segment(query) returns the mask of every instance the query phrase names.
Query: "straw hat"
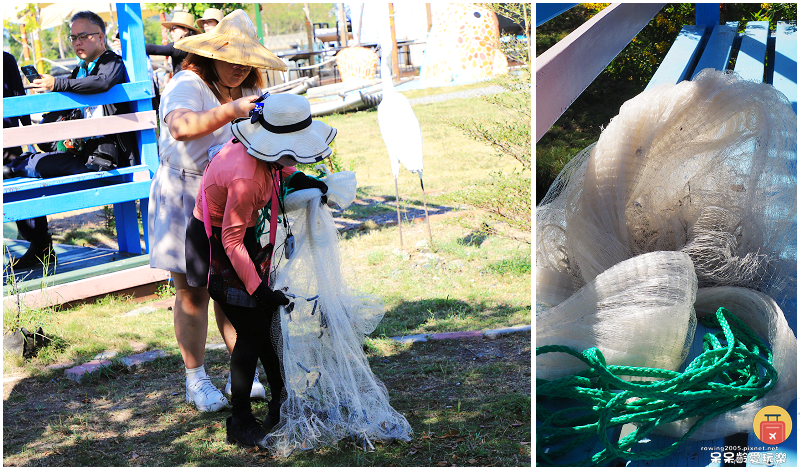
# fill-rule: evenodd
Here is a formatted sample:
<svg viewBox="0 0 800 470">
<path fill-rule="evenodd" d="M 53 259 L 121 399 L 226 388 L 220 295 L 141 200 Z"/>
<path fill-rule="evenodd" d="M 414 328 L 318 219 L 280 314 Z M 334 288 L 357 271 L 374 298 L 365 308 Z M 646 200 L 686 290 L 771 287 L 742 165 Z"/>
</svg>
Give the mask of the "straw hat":
<svg viewBox="0 0 800 470">
<path fill-rule="evenodd" d="M 244 11 L 238 9 L 223 18 L 215 28 L 208 32 L 200 35 L 182 38 L 173 44 L 175 48 L 206 57 L 231 63 L 275 70 L 286 71 L 288 68 L 284 62 L 259 42 L 255 27 L 250 19 Z"/>
<path fill-rule="evenodd" d="M 204 12 L 202 17 L 195 22 L 198 28 L 202 29 L 205 22 L 209 20 L 216 20 L 218 24 L 223 19 L 223 14 L 221 10 L 214 8 L 207 8 Z"/>
<path fill-rule="evenodd" d="M 191 13 L 179 11 L 174 12 L 172 20 L 168 21 L 162 22 L 162 26 L 169 28 L 173 26 L 179 26 L 187 28 L 192 30 L 198 33 L 203 33 L 199 29 L 194 26 L 195 22 L 195 18 Z"/>
<path fill-rule="evenodd" d="M 306 98 L 295 94 L 267 95 L 260 113 L 255 113 L 256 119 L 246 119 L 235 123 L 232 127 L 233 134 L 247 149 L 248 154 L 258 159 L 273 162 L 287 155 L 300 163 L 313 163 L 331 155 L 332 151 L 328 145 L 332 142 L 336 135 L 337 131 L 323 122 L 312 120 L 310 104 Z"/>
</svg>

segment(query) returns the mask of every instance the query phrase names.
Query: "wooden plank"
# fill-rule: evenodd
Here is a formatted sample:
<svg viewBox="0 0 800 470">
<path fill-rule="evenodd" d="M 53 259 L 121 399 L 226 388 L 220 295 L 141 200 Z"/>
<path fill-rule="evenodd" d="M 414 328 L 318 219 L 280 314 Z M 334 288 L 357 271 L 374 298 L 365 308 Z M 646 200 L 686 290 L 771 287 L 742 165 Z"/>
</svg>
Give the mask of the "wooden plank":
<svg viewBox="0 0 800 470">
<path fill-rule="evenodd" d="M 717 25 L 712 32 L 708 42 L 692 75 L 692 79 L 696 76 L 703 70 L 707 68 L 712 68 L 716 70 L 722 71 L 726 70 L 731 54 L 734 39 L 736 38 L 736 29 L 738 26 L 738 22 L 730 22 L 724 25 Z"/>
<path fill-rule="evenodd" d="M 65 185 L 70 183 L 100 179 L 116 176 L 141 173 L 150 169 L 145 165 L 138 165 L 127 167 L 119 168 L 103 172 L 92 172 L 53 178 L 25 178 L 21 177 L 9 179 L 3 181 L 3 191 L 4 195 L 12 195 L 15 193 Z"/>
<path fill-rule="evenodd" d="M 26 126 L 4 129 L 3 134 L 3 148 L 63 140 L 69 138 L 94 137 L 94 136 L 149 129 L 154 129 L 157 125 L 156 112 L 152 110 L 113 116 L 106 116 L 92 119 L 89 126 L 85 120 L 77 120 Z"/>
<path fill-rule="evenodd" d="M 742 79 L 762 83 L 764 78 L 764 69 L 769 31 L 769 21 L 754 21 L 748 23 L 742 36 L 741 45 L 736 60 L 734 71 L 738 73 Z"/>
<path fill-rule="evenodd" d="M 664 83 L 675 84 L 688 79 L 694 69 L 694 64 L 698 59 L 702 50 L 701 46 L 705 29 L 704 27 L 695 25 L 685 25 L 682 29 L 657 70 L 652 77 L 645 90 Z"/>
<path fill-rule="evenodd" d="M 145 198 L 149 197 L 150 180 L 141 182 L 133 182 L 88 189 L 61 194 L 56 194 L 35 199 L 31 199 L 13 202 L 3 202 L 3 222 L 13 221 L 81 209 Z"/>
<path fill-rule="evenodd" d="M 775 67 L 772 82 L 773 86 L 785 95 L 790 102 L 796 115 L 797 112 L 797 28 L 796 24 L 784 22 L 778 22 L 775 37 Z"/>
<path fill-rule="evenodd" d="M 152 84 L 149 80 L 116 85 L 106 92 L 95 94 L 81 94 L 69 92 L 60 92 L 44 93 L 32 95 L 3 98 L 3 118 L 10 117 L 90 106 L 96 106 L 111 103 L 117 103 L 145 99 L 152 99 L 154 94 Z"/>
<path fill-rule="evenodd" d="M 84 299 L 90 297 L 107 294 L 156 282 L 169 281 L 170 275 L 168 271 L 150 268 L 148 255 L 138 256 L 75 271 L 63 274 L 57 274 L 47 279 L 51 286 L 43 290 L 38 288 L 39 281 L 29 281 L 31 286 L 21 286 L 30 290 L 20 295 L 20 303 L 29 308 L 41 308 Z M 4 309 L 15 309 L 16 297 L 5 292 L 3 300 Z"/>
<path fill-rule="evenodd" d="M 606 8 L 536 59 L 536 140 L 538 141 L 572 103 L 598 75 L 660 10 L 664 4 L 614 4 Z"/>
<path fill-rule="evenodd" d="M 536 3 L 536 26 L 539 26 L 574 7 L 578 3 Z"/>
</svg>

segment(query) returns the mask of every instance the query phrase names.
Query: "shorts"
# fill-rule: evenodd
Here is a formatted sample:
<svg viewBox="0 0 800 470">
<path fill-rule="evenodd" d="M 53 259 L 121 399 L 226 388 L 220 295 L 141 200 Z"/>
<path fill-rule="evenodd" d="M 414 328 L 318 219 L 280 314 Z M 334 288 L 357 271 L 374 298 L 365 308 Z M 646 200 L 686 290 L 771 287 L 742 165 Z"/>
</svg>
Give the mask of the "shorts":
<svg viewBox="0 0 800 470">
<path fill-rule="evenodd" d="M 193 216 L 187 227 L 185 243 L 186 277 L 188 285 L 195 287 L 207 287 L 210 258 L 210 250 L 209 241 L 205 231 L 204 223 Z M 252 261 L 262 248 L 256 240 L 255 233 L 255 227 L 248 227 L 245 232 L 244 237 L 244 245 Z M 221 228 L 212 226 L 212 233 L 217 234 L 221 238 Z"/>
<path fill-rule="evenodd" d="M 149 202 L 148 227 L 149 238 L 150 266 L 154 268 L 167 270 L 171 272 L 186 273 L 185 248 L 186 229 L 190 221 L 194 219 L 193 212 L 195 205 L 195 200 L 199 190 L 202 179 L 202 174 L 197 172 L 172 168 L 161 163 L 151 183 Z"/>
</svg>

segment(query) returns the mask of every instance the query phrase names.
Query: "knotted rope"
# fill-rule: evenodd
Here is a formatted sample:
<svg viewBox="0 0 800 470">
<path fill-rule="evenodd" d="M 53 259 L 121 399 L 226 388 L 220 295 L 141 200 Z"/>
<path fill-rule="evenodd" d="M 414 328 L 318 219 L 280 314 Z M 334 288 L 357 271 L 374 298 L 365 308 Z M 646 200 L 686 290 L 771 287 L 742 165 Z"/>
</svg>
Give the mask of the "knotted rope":
<svg viewBox="0 0 800 470">
<path fill-rule="evenodd" d="M 775 386 L 778 375 L 772 364 L 772 353 L 768 346 L 745 324 L 724 308 L 719 308 L 714 316 L 709 315 L 700 321 L 707 327 L 721 328 L 722 332 L 705 334 L 703 338 L 703 352 L 688 365 L 683 373 L 662 369 L 608 365 L 600 349 L 590 348 L 581 352 L 565 346 L 551 345 L 537 347 L 536 355 L 554 352 L 570 354 L 588 365 L 589 369 L 575 375 L 553 380 L 537 379 L 537 416 L 543 423 L 537 427 L 537 463 L 541 465 L 566 465 L 558 460 L 596 435 L 605 448 L 588 459 L 570 464 L 579 466 L 603 465 L 618 457 L 630 460 L 659 459 L 675 451 L 707 420 L 762 397 Z M 659 425 L 692 417 L 698 419 L 684 436 L 674 443 L 662 449 L 634 452 L 626 450 L 653 432 Z M 585 405 L 554 411 L 543 403 L 542 397 L 566 398 L 581 401 Z M 609 439 L 609 430 L 626 423 L 637 423 L 637 429 L 615 443 Z M 623 380 L 619 376 L 631 376 L 633 380 Z"/>
</svg>

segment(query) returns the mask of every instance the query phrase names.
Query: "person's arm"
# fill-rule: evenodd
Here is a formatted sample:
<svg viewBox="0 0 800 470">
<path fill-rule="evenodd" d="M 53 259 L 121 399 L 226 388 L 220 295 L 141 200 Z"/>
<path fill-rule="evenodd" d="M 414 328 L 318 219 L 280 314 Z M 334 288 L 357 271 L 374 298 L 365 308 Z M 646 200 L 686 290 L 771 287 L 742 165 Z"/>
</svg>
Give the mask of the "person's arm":
<svg viewBox="0 0 800 470">
<path fill-rule="evenodd" d="M 122 58 L 112 52 L 106 51 L 96 65 L 97 73 L 83 78 L 71 78 L 47 76 L 42 74 L 44 80 L 53 79 L 52 91 L 61 92 L 72 92 L 86 94 L 101 93 L 107 91 L 115 85 L 124 82 L 125 70 Z M 40 80 L 34 80 L 35 83 Z"/>
<path fill-rule="evenodd" d="M 231 182 L 227 189 L 227 198 L 223 216 L 222 233 L 222 243 L 229 258 L 237 274 L 247 288 L 248 293 L 252 294 L 258 288 L 262 281 L 245 247 L 243 239 L 253 213 L 261 207 L 256 207 L 257 196 L 263 189 L 255 181 L 247 179 L 238 179 Z"/>
<path fill-rule="evenodd" d="M 254 109 L 256 105 L 251 102 L 259 97 L 257 95 L 250 95 L 205 111 L 193 111 L 183 108 L 176 109 L 169 113 L 165 118 L 170 133 L 176 141 L 191 141 L 210 134 L 229 122 L 236 118 L 248 116 L 250 110 Z"/>
<path fill-rule="evenodd" d="M 147 55 L 153 55 L 172 56 L 175 50 L 173 46 L 174 43 L 170 43 L 166 45 L 162 45 L 146 44 L 145 49 Z"/>
</svg>

